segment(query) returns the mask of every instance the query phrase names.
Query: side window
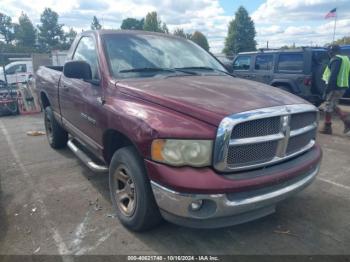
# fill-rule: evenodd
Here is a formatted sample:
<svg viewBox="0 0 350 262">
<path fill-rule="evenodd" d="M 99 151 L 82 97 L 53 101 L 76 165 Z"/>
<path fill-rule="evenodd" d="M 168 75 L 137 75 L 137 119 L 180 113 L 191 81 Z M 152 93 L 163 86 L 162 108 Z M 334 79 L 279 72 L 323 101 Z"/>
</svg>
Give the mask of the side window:
<svg viewBox="0 0 350 262">
<path fill-rule="evenodd" d="M 251 56 L 238 56 L 234 62 L 233 66 L 233 70 L 249 70 L 251 61 Z"/>
<path fill-rule="evenodd" d="M 92 78 L 95 79 L 100 79 L 99 73 L 98 70 L 98 61 L 96 49 L 94 40 L 90 37 L 82 37 L 80 40 L 78 45 L 73 56 L 73 60 L 82 60 L 86 62 L 90 65 L 92 72 Z"/>
<path fill-rule="evenodd" d="M 16 69 L 16 73 L 24 73 L 28 70 L 26 70 L 26 65 L 25 64 L 21 64 L 17 66 L 19 67 Z"/>
<path fill-rule="evenodd" d="M 16 71 L 17 66 L 11 66 L 13 67 L 9 67 L 6 71 L 6 74 L 9 75 L 15 74 L 15 69 Z"/>
<path fill-rule="evenodd" d="M 279 55 L 278 66 L 278 71 L 302 71 L 303 69 L 303 54 L 299 53 L 292 54 L 290 53 L 288 54 L 281 54 Z"/>
<path fill-rule="evenodd" d="M 268 71 L 272 69 L 273 67 L 273 55 L 257 55 L 256 57 L 255 66 L 255 70 L 264 70 Z"/>
<path fill-rule="evenodd" d="M 6 72 L 7 75 L 10 75 L 18 73 L 22 73 L 26 72 L 26 65 L 24 64 L 17 64 L 19 65 L 15 65 L 7 69 Z"/>
</svg>

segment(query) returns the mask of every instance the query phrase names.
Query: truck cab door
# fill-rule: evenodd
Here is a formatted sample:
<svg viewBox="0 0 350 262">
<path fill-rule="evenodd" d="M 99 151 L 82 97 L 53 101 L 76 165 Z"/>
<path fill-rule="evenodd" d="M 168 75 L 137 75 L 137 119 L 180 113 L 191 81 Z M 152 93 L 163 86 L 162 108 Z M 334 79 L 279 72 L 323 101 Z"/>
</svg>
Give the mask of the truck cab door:
<svg viewBox="0 0 350 262">
<path fill-rule="evenodd" d="M 26 82 L 27 78 L 27 69 L 26 64 L 19 64 L 17 69 L 15 71 L 15 78 L 17 83 L 22 83 Z"/>
<path fill-rule="evenodd" d="M 254 66 L 254 71 L 255 78 L 254 80 L 262 83 L 269 84 L 270 84 L 272 79 L 274 66 L 273 63 L 274 59 L 274 55 L 272 54 L 257 54 L 255 59 Z"/>
<path fill-rule="evenodd" d="M 252 56 L 250 55 L 238 55 L 234 61 L 233 64 L 233 74 L 238 77 L 240 78 L 251 79 L 251 64 Z"/>
<path fill-rule="evenodd" d="M 16 72 L 15 71 L 17 67 L 17 65 L 13 65 L 13 66 L 8 67 L 5 71 L 7 83 L 10 84 L 16 83 L 16 74 L 15 76 Z"/>
<path fill-rule="evenodd" d="M 92 72 L 93 83 L 85 81 L 81 79 L 69 78 L 62 75 L 59 88 L 60 96 L 61 113 L 63 122 L 66 127 L 74 136 L 78 137 L 80 142 L 94 153 L 98 153 L 102 149 L 100 145 L 102 136 L 101 126 L 103 121 L 99 118 L 102 114 L 97 113 L 103 108 L 102 102 L 103 90 L 99 84 L 100 75 L 98 63 L 98 59 L 95 42 L 93 38 L 89 36 L 82 36 L 73 55 L 72 60 L 83 61 L 89 64 Z"/>
</svg>

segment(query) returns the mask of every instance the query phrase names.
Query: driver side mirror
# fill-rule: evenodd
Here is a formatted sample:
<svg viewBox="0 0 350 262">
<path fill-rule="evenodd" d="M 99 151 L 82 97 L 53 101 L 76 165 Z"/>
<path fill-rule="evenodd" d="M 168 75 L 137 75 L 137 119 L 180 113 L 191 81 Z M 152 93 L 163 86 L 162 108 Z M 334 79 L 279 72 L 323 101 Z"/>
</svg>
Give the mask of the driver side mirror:
<svg viewBox="0 0 350 262">
<path fill-rule="evenodd" d="M 65 63 L 63 69 L 63 73 L 65 77 L 70 78 L 81 79 L 85 81 L 91 81 L 92 79 L 92 73 L 90 65 L 87 62 L 83 61 L 69 61 Z"/>
</svg>

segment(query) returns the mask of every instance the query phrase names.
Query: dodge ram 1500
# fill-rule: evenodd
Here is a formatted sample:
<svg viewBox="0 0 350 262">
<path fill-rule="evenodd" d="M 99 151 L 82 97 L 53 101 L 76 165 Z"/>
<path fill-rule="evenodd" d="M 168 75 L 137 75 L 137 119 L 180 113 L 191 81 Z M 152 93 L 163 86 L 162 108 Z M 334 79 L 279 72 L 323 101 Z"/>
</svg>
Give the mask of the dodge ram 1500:
<svg viewBox="0 0 350 262">
<path fill-rule="evenodd" d="M 110 194 L 115 211 L 122 224 L 134 231 L 145 230 L 158 224 L 163 218 L 174 223 L 192 227 L 221 227 L 249 221 L 273 213 L 277 203 L 301 190 L 311 183 L 318 172 L 322 155 L 321 149 L 316 140 L 318 117 L 318 109 L 302 99 L 276 88 L 255 82 L 236 78 L 229 74 L 218 60 L 191 41 L 169 35 L 148 32 L 100 30 L 83 32 L 74 41 L 68 55 L 68 60 L 63 67 L 41 67 L 37 72 L 37 87 L 45 113 L 44 119 L 49 143 L 52 148 L 59 149 L 67 145 L 89 168 L 98 173 L 109 173 Z"/>
</svg>

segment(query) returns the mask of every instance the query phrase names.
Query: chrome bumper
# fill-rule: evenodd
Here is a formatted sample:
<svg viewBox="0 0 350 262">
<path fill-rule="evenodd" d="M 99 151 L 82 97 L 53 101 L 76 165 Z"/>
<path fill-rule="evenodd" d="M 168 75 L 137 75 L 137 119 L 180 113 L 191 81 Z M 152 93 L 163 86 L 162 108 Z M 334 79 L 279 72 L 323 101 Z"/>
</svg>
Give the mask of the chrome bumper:
<svg viewBox="0 0 350 262">
<path fill-rule="evenodd" d="M 151 180 L 152 189 L 157 203 L 163 215 L 166 219 L 171 220 L 172 217 L 177 218 L 173 222 L 186 225 L 185 221 L 192 220 L 187 226 L 200 227 L 202 223 L 205 227 L 218 227 L 242 223 L 254 219 L 267 215 L 275 211 L 275 204 L 300 191 L 310 184 L 316 176 L 319 170 L 319 165 L 317 167 L 305 174 L 277 185 L 256 190 L 238 193 L 218 194 L 189 194 L 177 192 L 160 185 Z M 192 202 L 202 200 L 202 207 L 194 211 L 191 207 Z M 232 223 L 226 221 L 221 225 L 212 222 L 216 220 L 221 221 L 225 217 L 232 221 Z M 239 220 L 232 219 L 232 217 L 244 215 L 244 218 Z M 212 221 L 209 226 L 204 225 L 206 220 Z M 254 211 L 262 210 L 260 215 Z M 252 217 L 246 215 L 251 213 Z"/>
</svg>

